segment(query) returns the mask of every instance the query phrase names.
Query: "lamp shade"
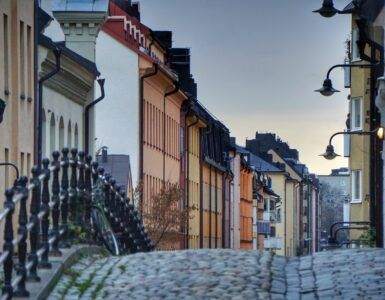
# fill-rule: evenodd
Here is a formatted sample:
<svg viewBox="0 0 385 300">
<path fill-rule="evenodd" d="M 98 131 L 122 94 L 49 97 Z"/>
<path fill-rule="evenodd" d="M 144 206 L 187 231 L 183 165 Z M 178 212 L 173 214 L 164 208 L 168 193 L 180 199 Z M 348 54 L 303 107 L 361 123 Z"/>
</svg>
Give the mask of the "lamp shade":
<svg viewBox="0 0 385 300">
<path fill-rule="evenodd" d="M 339 156 L 341 156 L 336 153 L 335 154 L 334 147 L 332 145 L 328 145 L 326 149 L 325 153 L 324 153 L 319 156 L 323 156 L 323 157 L 328 160 L 332 160 Z"/>
<path fill-rule="evenodd" d="M 339 12 L 334 6 L 333 0 L 324 0 L 321 8 L 313 11 L 314 13 L 318 13 L 322 16 L 328 18 L 332 17 Z"/>
<path fill-rule="evenodd" d="M 3 120 L 4 110 L 5 112 L 6 102 L 4 100 L 0 99 L 0 122 L 1 124 Z"/>
<path fill-rule="evenodd" d="M 333 88 L 332 81 L 329 79 L 325 79 L 323 84 L 322 88 L 314 91 L 320 93 L 324 96 L 331 96 L 335 93 L 340 91 Z"/>
<path fill-rule="evenodd" d="M 385 135 L 385 131 L 384 126 L 383 128 L 382 126 L 378 128 L 376 132 L 377 138 L 381 140 L 384 140 Z"/>
</svg>

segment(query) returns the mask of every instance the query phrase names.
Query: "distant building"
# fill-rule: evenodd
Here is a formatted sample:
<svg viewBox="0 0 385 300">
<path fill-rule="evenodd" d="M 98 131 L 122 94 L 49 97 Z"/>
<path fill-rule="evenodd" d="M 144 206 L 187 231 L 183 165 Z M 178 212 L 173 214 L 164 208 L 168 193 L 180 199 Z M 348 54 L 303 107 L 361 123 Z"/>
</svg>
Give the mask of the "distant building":
<svg viewBox="0 0 385 300">
<path fill-rule="evenodd" d="M 330 175 L 321 175 L 317 176 L 320 183 L 320 200 L 319 217 L 320 219 L 319 232 L 320 230 L 319 239 L 324 240 L 328 238 L 330 227 L 333 223 L 343 221 L 347 222 L 350 218 L 349 214 L 350 212 L 350 193 L 351 189 L 350 186 L 351 182 L 349 170 L 347 168 L 333 169 Z"/>
<path fill-rule="evenodd" d="M 120 187 L 122 191 L 126 192 L 127 196 L 129 196 L 132 200 L 133 188 L 132 177 L 131 172 L 130 159 L 129 155 L 115 154 L 108 154 L 106 147 L 102 149 L 102 153 L 96 157 L 100 167 L 103 167 L 106 173 L 109 173 L 116 181 L 116 185 Z"/>
</svg>

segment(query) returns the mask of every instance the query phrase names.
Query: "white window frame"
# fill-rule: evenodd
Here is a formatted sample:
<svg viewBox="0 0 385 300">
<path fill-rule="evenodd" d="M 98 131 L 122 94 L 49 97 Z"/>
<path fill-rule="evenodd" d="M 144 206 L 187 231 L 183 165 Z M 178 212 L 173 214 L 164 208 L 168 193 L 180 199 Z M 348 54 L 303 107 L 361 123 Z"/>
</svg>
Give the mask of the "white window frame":
<svg viewBox="0 0 385 300">
<path fill-rule="evenodd" d="M 351 54 L 352 56 L 351 61 L 354 62 L 361 61 L 361 59 L 358 47 L 356 42 L 358 41 L 359 37 L 359 32 L 358 28 L 354 28 L 352 31 L 351 36 Z"/>
<path fill-rule="evenodd" d="M 352 170 L 351 173 L 351 203 L 361 203 L 362 201 L 362 196 L 363 192 L 362 190 L 363 184 L 362 175 L 362 170 Z M 359 197 L 355 197 L 356 193 L 355 186 L 356 177 L 359 176 L 359 185 L 360 189 L 359 193 Z"/>
<path fill-rule="evenodd" d="M 363 98 L 361 97 L 355 97 L 350 100 L 351 106 L 351 126 L 350 130 L 353 131 L 361 131 L 363 128 Z M 356 114 L 355 107 L 356 107 L 354 104 L 355 101 L 360 101 L 360 126 L 355 127 L 356 119 Z"/>
</svg>

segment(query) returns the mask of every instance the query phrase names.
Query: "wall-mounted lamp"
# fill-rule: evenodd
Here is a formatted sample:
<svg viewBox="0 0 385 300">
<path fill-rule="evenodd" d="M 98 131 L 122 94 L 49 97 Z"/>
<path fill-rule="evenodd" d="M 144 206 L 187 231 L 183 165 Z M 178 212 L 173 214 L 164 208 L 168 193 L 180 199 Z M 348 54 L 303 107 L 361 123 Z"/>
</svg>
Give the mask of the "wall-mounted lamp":
<svg viewBox="0 0 385 300">
<path fill-rule="evenodd" d="M 346 68 L 344 67 L 354 68 L 352 67 L 367 68 L 373 68 L 379 66 L 378 62 L 375 64 L 338 64 L 333 66 L 328 70 L 326 78 L 324 81 L 322 88 L 315 90 L 315 92 L 319 92 L 320 93 L 324 96 L 331 96 L 335 93 L 340 91 L 333 88 L 332 82 L 330 78 L 331 71 L 336 68 L 341 67 Z"/>
<path fill-rule="evenodd" d="M 339 156 L 341 156 L 334 152 L 334 146 L 332 145 L 332 141 L 335 136 L 340 135 L 376 135 L 376 137 L 380 140 L 384 140 L 385 134 L 385 128 L 381 126 L 381 127 L 378 128 L 372 131 L 354 131 L 338 132 L 334 134 L 330 137 L 329 144 L 327 145 L 325 153 L 324 153 L 319 156 L 323 156 L 323 157 L 328 160 L 332 160 Z"/>
</svg>

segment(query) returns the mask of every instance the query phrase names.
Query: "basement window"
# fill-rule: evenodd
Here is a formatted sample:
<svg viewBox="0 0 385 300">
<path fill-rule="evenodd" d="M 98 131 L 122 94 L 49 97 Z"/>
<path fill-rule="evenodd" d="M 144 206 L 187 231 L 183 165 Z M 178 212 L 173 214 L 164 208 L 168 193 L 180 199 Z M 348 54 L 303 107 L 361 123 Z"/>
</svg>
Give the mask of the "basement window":
<svg viewBox="0 0 385 300">
<path fill-rule="evenodd" d="M 363 102 L 361 97 L 357 97 L 359 98 L 352 98 L 351 103 L 351 131 L 357 131 L 362 130 L 362 128 Z"/>
<path fill-rule="evenodd" d="M 362 202 L 362 171 L 360 170 L 353 170 L 351 173 L 352 191 L 351 198 L 351 202 L 354 203 L 358 203 Z"/>
</svg>

